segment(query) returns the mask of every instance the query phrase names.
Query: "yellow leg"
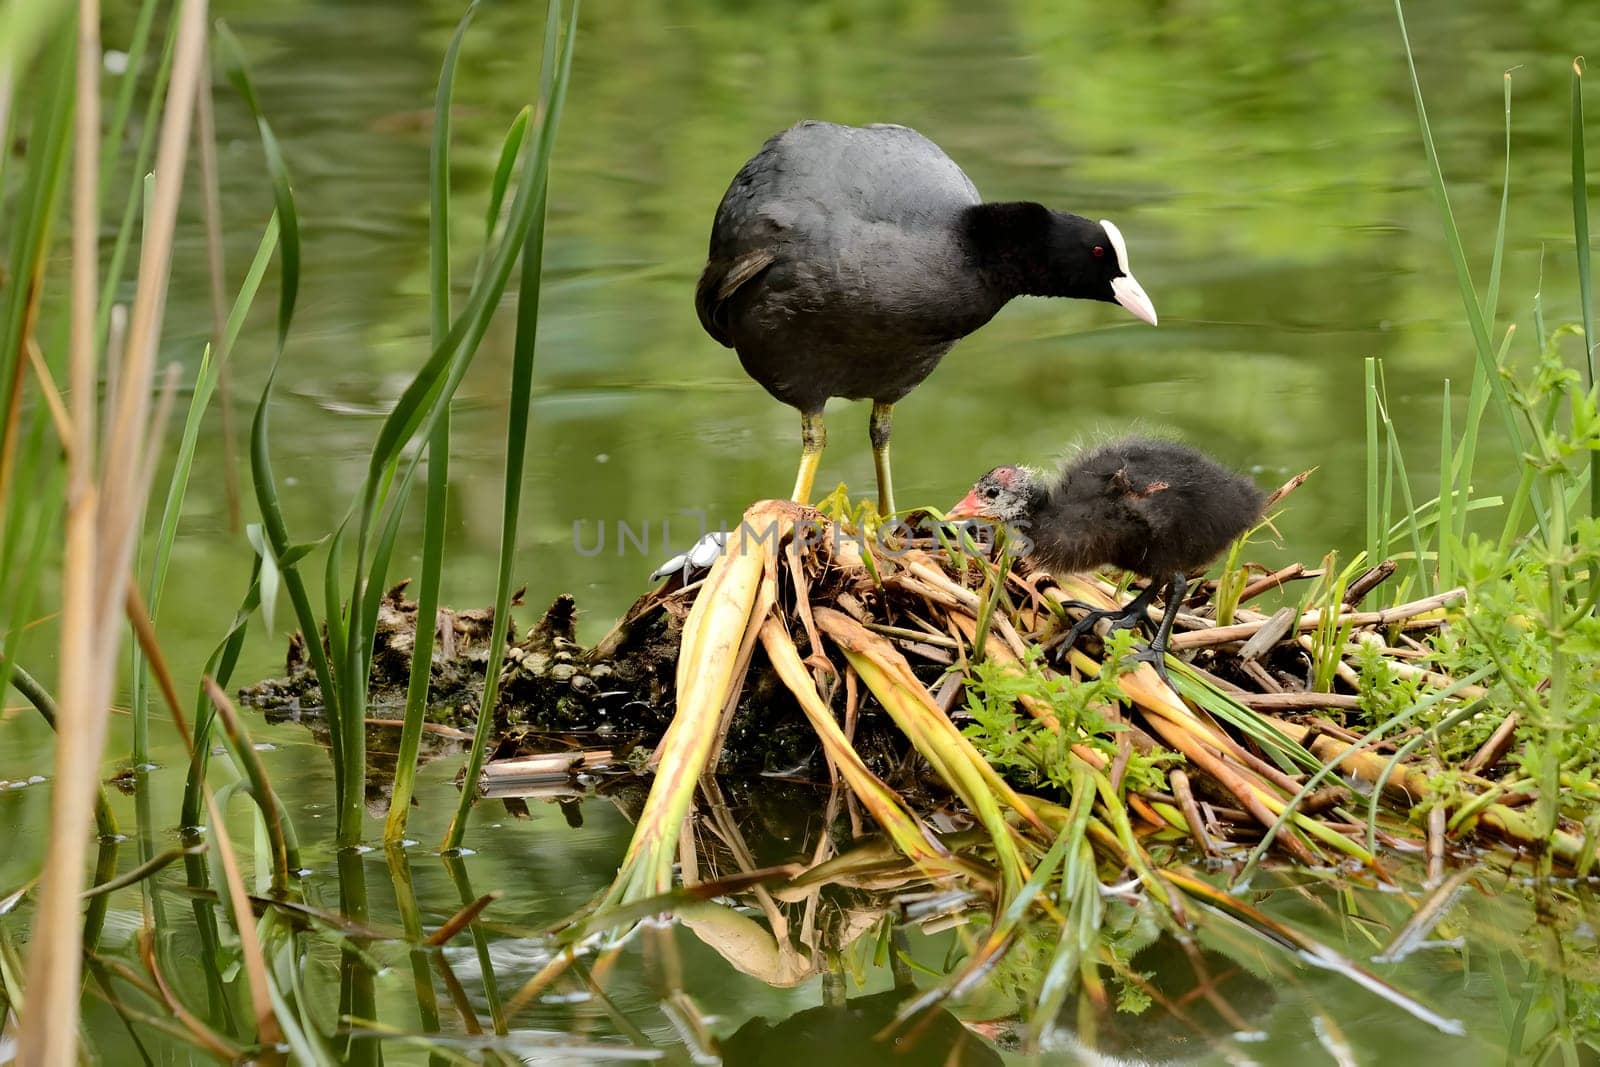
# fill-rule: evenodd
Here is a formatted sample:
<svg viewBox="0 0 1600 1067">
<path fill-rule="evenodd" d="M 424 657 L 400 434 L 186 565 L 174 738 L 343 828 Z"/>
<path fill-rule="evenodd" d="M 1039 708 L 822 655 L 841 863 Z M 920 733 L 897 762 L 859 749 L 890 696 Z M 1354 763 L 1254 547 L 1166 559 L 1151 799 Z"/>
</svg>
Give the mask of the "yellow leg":
<svg viewBox="0 0 1600 1067">
<path fill-rule="evenodd" d="M 880 515 L 886 517 L 895 511 L 889 451 L 889 441 L 892 424 L 892 403 L 874 402 L 869 426 L 871 443 L 873 448 L 879 495 L 878 508 Z"/>
<path fill-rule="evenodd" d="M 802 412 L 802 452 L 796 480 L 791 499 L 803 505 L 808 504 L 812 491 L 813 483 L 825 445 L 826 435 L 822 414 Z"/>
</svg>

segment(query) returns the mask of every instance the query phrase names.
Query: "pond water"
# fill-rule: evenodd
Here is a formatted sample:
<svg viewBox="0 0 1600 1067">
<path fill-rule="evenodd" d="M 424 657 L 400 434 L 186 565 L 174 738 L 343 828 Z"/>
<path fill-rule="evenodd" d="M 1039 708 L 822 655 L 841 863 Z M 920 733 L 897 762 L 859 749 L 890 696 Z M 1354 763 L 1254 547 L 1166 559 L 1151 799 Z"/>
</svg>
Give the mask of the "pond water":
<svg viewBox="0 0 1600 1067">
<path fill-rule="evenodd" d="M 643 590 L 651 566 L 698 534 L 697 514 L 732 520 L 750 500 L 788 491 L 799 437 L 795 413 L 768 398 L 699 327 L 691 303 L 712 214 L 729 178 L 767 135 L 803 117 L 907 123 L 941 143 L 990 199 L 1034 199 L 1118 222 L 1162 323 L 1152 331 L 1111 306 L 1023 299 L 962 345 L 896 412 L 896 475 L 900 504 L 950 504 L 990 465 L 1048 461 L 1073 443 L 1138 425 L 1174 431 L 1271 485 L 1314 465 L 1262 564 L 1357 551 L 1364 521 L 1363 357 L 1380 356 L 1419 497 L 1434 495 L 1442 381 L 1454 381 L 1458 424 L 1474 358 L 1429 182 L 1393 11 L 1386 3 L 1231 3 L 876 0 L 805 3 L 587 4 L 553 173 L 532 439 L 518 548 L 532 609 L 571 591 L 591 639 Z M 309 541 L 337 522 L 360 483 L 377 421 L 427 352 L 427 126 L 439 61 L 460 10 L 454 2 L 216 3 L 251 55 L 259 93 L 293 169 L 305 243 L 301 301 L 273 414 L 275 461 L 295 537 Z M 1550 323 L 1576 317 L 1567 136 L 1570 60 L 1600 36 L 1600 8 L 1580 0 L 1429 0 L 1407 6 L 1417 62 L 1478 284 L 1486 280 L 1503 164 L 1502 72 L 1514 66 L 1513 198 L 1500 315 L 1527 336 L 1539 278 Z M 1513 895 L 1493 905 L 1471 893 L 1449 924 L 1470 949 L 1437 948 L 1374 969 L 1447 1016 L 1465 1021 L 1467 1037 L 1449 1038 L 1340 978 L 1310 969 L 1270 991 L 1252 1024 L 1261 1036 L 1225 1055 L 1286 1064 L 1349 1047 L 1355 1062 L 1406 1062 L 1435 1051 L 1471 1064 L 1508 1062 L 1507 1044 L 1554 1010 L 1594 1002 L 1594 987 L 1539 984 L 1523 1005 L 1522 966 L 1542 942 Z M 486 952 L 502 990 L 514 990 L 548 959 L 539 941 L 516 936 L 566 916 L 610 882 L 632 827 L 613 802 L 592 797 L 575 806 L 479 804 L 463 861 L 475 892 L 502 891 L 487 915 Z M 457 281 L 470 278 L 492 163 L 508 120 L 538 89 L 539 5 L 486 7 L 466 41 L 456 99 Z M 472 608 L 492 601 L 512 326 L 507 314 L 492 329 L 457 403 L 446 603 Z M 250 549 L 228 526 L 219 422 L 204 432 L 159 628 L 181 679 L 194 679 L 247 584 Z M 307 845 L 310 896 L 338 900 L 330 764 L 302 727 L 250 724 Z M 20 884 L 41 862 L 48 791 L 49 736 L 27 711 L 9 709 L 0 760 L 3 885 Z M 760 1016 L 774 1024 L 821 1003 L 820 977 L 783 990 L 744 976 L 690 935 L 678 935 L 684 986 L 721 1036 Z M 218 92 L 229 266 L 237 278 L 272 207 L 254 128 L 236 99 Z M 424 769 L 407 860 L 425 925 L 433 928 L 461 907 L 460 888 L 434 851 L 456 797 L 454 757 Z M 1364 960 L 1380 949 L 1397 914 L 1379 894 L 1305 886 L 1260 896 Z M 552 994 L 513 1020 L 536 1062 L 589 1062 L 597 1053 L 570 1045 L 626 1032 L 592 1000 Z M 209 325 L 202 233 L 190 218 L 179 243 L 165 352 L 192 372 Z M 685 1058 L 683 1031 L 635 944 L 608 988 L 617 1009 L 672 1058 Z M 819 486 L 872 486 L 865 406 L 835 403 Z M 270 286 L 234 354 L 233 405 L 245 424 L 273 346 Z M 419 1028 L 405 956 L 380 954 L 379 1016 L 403 1030 Z M 156 826 L 174 824 L 184 768 L 166 737 L 147 792 Z M 380 849 L 360 856 L 376 922 L 398 924 L 389 859 Z M 255 630 L 235 678 L 277 673 L 286 634 Z M 451 960 L 474 1007 L 488 1018 L 479 956 L 453 946 Z M 140 923 L 136 893 L 113 901 L 106 942 L 125 943 Z M 1479 454 L 1484 485 L 1499 485 L 1511 457 L 1491 434 Z M 956 934 L 913 938 L 911 954 L 936 969 Z M 769 817 L 775 855 L 799 853 L 803 830 Z M 793 1045 L 844 1062 L 875 1062 L 860 1044 L 812 1045 Z M 45 627 L 22 652 L 38 674 L 54 677 Z M 132 4 L 108 4 L 107 45 L 127 38 Z M 90 1015 L 111 1063 L 120 1027 L 103 1007 Z M 621 521 L 651 531 L 648 552 L 617 549 Z M 114 722 L 106 773 L 126 766 L 126 719 Z M 413 517 L 394 577 L 415 567 L 421 515 Z M 1574 922 L 1567 950 L 1593 953 L 1593 927 Z M 576 550 L 575 523 L 586 546 L 603 525 L 612 535 L 598 555 Z M 865 993 L 892 988 L 888 967 L 867 967 Z M 183 974 L 184 991 L 203 1000 L 200 978 Z M 133 801 L 116 798 L 119 817 L 134 825 Z M 391 1063 L 426 1054 L 392 1045 Z"/>
</svg>

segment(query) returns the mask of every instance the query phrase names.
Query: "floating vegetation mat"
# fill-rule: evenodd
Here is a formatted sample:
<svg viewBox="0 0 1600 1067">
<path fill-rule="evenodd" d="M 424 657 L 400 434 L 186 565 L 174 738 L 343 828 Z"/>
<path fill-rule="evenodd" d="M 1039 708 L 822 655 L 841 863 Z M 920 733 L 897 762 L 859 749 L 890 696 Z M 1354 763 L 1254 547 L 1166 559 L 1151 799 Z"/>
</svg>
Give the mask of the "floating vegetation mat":
<svg viewBox="0 0 1600 1067">
<path fill-rule="evenodd" d="M 1055 579 L 978 550 L 960 531 L 910 529 L 895 537 L 782 501 L 754 504 L 710 571 L 673 578 L 640 599 L 595 648 L 572 640 L 573 603 L 564 597 L 508 652 L 498 714 L 501 743 L 476 787 L 494 796 L 560 797 L 612 773 L 625 774 L 635 832 L 614 886 L 559 934 L 565 950 L 517 996 L 526 1004 L 586 951 L 602 952 L 642 918 L 670 911 L 744 969 L 784 985 L 814 973 L 820 941 L 801 953 L 789 934 L 816 926 L 817 889 L 845 885 L 878 901 L 830 950 L 893 913 L 897 922 L 965 923 L 984 931 L 936 986 L 904 1000 L 895 1014 L 901 1026 L 984 980 L 1021 939 L 1037 945 L 1039 923 L 1054 931 L 1032 955 L 1031 1019 L 1054 1020 L 1075 992 L 1081 1012 L 1105 1008 L 1107 973 L 1129 978 L 1128 954 L 1104 940 L 1112 905 L 1136 907 L 1150 931 L 1181 936 L 1221 919 L 1295 959 L 1343 974 L 1447 1033 L 1460 1028 L 1316 940 L 1254 908 L 1241 891 L 1264 867 L 1400 888 L 1416 910 L 1386 952 L 1426 938 L 1463 882 L 1446 870 L 1458 852 L 1505 871 L 1528 857 L 1567 871 L 1586 865 L 1582 826 L 1564 819 L 1547 835 L 1537 802 L 1508 758 L 1516 719 L 1486 701 L 1482 672 L 1453 678 L 1435 660 L 1436 637 L 1465 597 L 1460 589 L 1372 608 L 1395 566 L 1263 569 L 1245 564 L 1236 545 L 1215 581 L 1194 584 L 1178 615 L 1165 680 L 1131 655 L 1143 638 L 1127 630 L 1088 636 L 1064 654 L 1050 644 L 1089 608 L 1117 608 L 1132 594 L 1105 576 Z M 833 784 L 822 840 L 802 863 L 762 864 L 729 825 L 714 771 L 753 767 Z M 402 664 L 409 606 L 393 591 L 374 662 Z M 1484 739 L 1465 762 L 1442 763 L 1440 738 L 1469 721 Z M 445 615 L 440 626 L 464 632 L 450 655 L 481 658 L 482 617 Z M 293 679 L 254 690 L 255 703 L 302 690 Z M 457 688 L 469 670 L 436 660 L 436 677 Z M 748 903 L 765 923 L 725 903 Z M 783 905 L 810 901 L 797 919 Z"/>
</svg>

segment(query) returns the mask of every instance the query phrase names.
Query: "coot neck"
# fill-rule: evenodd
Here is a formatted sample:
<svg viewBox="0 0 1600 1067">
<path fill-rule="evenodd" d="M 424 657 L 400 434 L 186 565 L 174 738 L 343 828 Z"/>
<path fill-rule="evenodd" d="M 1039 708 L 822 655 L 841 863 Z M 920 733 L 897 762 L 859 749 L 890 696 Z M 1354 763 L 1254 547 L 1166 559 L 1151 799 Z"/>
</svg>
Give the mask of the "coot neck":
<svg viewBox="0 0 1600 1067">
<path fill-rule="evenodd" d="M 1076 270 L 1053 253 L 1054 248 L 1071 246 L 1063 239 L 1079 228 L 1093 227 L 1093 223 L 1082 217 L 1052 210 L 1034 201 L 982 203 L 965 209 L 960 220 L 961 234 L 973 269 L 987 287 L 1004 300 L 1021 295 L 1048 296 L 1071 296 L 1080 283 Z"/>
</svg>

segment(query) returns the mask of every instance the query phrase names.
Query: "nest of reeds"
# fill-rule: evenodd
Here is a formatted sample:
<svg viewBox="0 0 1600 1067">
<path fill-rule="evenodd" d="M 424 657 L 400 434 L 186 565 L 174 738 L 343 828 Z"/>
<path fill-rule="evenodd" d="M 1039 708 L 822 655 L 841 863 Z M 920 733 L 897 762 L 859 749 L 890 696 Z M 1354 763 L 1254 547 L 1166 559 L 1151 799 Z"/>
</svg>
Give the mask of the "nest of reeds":
<svg viewBox="0 0 1600 1067">
<path fill-rule="evenodd" d="M 1053 664 L 1038 651 L 1088 607 L 1116 607 L 1128 597 L 1108 577 L 1056 579 L 941 542 L 877 541 L 787 501 L 753 504 L 728 550 L 699 582 L 669 584 L 641 599 L 593 655 L 616 655 L 636 632 L 662 617 L 682 618 L 673 719 L 649 761 L 657 776 L 612 899 L 667 892 L 677 837 L 701 774 L 716 767 L 720 746 L 749 689 L 777 682 L 791 701 L 771 702 L 773 715 L 797 707 L 835 774 L 905 857 L 947 873 L 967 862 L 942 846 L 919 799 L 853 743 L 862 723 L 877 713 L 893 724 L 913 758 L 899 768 L 988 832 L 991 861 L 1009 890 L 1016 890 L 1061 829 L 1058 817 L 1079 799 L 1065 785 L 1080 773 L 1096 784 L 1095 811 L 1109 830 L 1125 820 L 1131 842 L 1155 833 L 1189 838 L 1198 854 L 1253 863 L 1271 853 L 1321 868 L 1345 862 L 1379 868 L 1380 845 L 1445 857 L 1448 836 L 1483 831 L 1519 847 L 1541 839 L 1530 813 L 1505 801 L 1471 768 L 1453 768 L 1451 790 L 1438 790 L 1423 730 L 1355 732 L 1341 722 L 1361 706 L 1360 661 L 1382 656 L 1394 674 L 1422 687 L 1421 708 L 1469 711 L 1484 691 L 1438 672 L 1420 635 L 1446 624 L 1446 607 L 1463 596 L 1459 589 L 1377 610 L 1362 610 L 1361 602 L 1394 568 L 1386 563 L 1342 582 L 1299 565 L 1271 572 L 1239 565 L 1236 550 L 1219 580 L 1200 585 L 1181 610 L 1168 661 L 1170 686 L 1147 664 L 1117 660 L 1127 640 L 1084 641 Z M 962 725 L 976 702 L 969 683 L 987 680 L 991 707 L 998 677 L 1019 681 L 1014 690 L 1021 754 L 1039 758 L 1032 781 L 995 769 Z M 1321 606 L 1255 612 L 1256 597 L 1302 578 L 1326 587 Z M 1093 715 L 1064 714 L 1074 688 L 1094 684 Z M 1552 852 L 1570 865 L 1582 851 L 1576 833 L 1556 833 Z M 1379 797 L 1393 810 L 1427 809 L 1428 820 L 1380 817 Z M 1125 772 L 1140 761 L 1166 772 L 1130 780 Z M 1505 750 L 1479 753 L 1489 767 Z"/>
<path fill-rule="evenodd" d="M 1431 876 L 1442 873 L 1449 836 L 1484 830 L 1521 847 L 1540 839 L 1531 816 L 1460 767 L 1441 790 L 1421 733 L 1392 722 L 1360 735 L 1341 722 L 1361 701 L 1359 669 L 1375 655 L 1422 689 L 1416 708 L 1470 713 L 1483 692 L 1435 670 L 1422 635 L 1443 625 L 1459 590 L 1369 611 L 1361 603 L 1394 569 L 1384 565 L 1356 575 L 1293 567 L 1271 572 L 1242 565 L 1237 547 L 1216 582 L 1200 584 L 1182 607 L 1164 681 L 1149 664 L 1132 659 L 1132 634 L 1100 635 L 1054 659 L 1041 651 L 1088 608 L 1116 608 L 1131 595 L 1108 575 L 1054 579 L 941 534 L 882 537 L 786 501 L 753 504 L 719 560 L 697 581 L 672 580 L 642 598 L 585 660 L 623 662 L 637 646 L 677 645 L 673 684 L 657 696 L 673 717 L 647 761 L 654 774 L 616 882 L 561 935 L 567 948 L 518 995 L 532 998 L 582 951 L 605 951 L 615 931 L 659 912 L 749 925 L 714 902 L 738 898 L 767 914 L 777 955 L 792 951 L 782 902 L 823 884 L 888 887 L 908 917 L 908 898 L 959 896 L 963 921 L 983 924 L 964 960 L 935 986 L 901 1006 L 901 1024 L 974 986 L 1021 940 L 1056 946 L 1032 1010 L 1051 1019 L 1072 986 L 1096 1004 L 1105 996 L 1103 968 L 1117 966 L 1099 941 L 1110 900 L 1154 910 L 1156 927 L 1181 932 L 1219 914 L 1289 954 L 1341 973 L 1447 1033 L 1460 1030 L 1358 965 L 1216 885 L 1219 864 L 1242 882 L 1263 859 L 1381 882 L 1393 880 L 1398 855 L 1428 856 Z M 764 709 L 769 730 L 806 729 L 837 788 L 862 819 L 809 863 L 764 868 L 742 849 L 716 863 L 702 850 L 706 840 L 735 841 L 717 822 L 726 807 L 712 775 L 733 722 Z M 497 792 L 602 770 L 615 754 L 566 751 L 492 762 L 482 783 Z M 857 742 L 876 717 L 899 736 L 899 760 L 864 759 Z M 1288 610 L 1255 611 L 1259 598 L 1301 579 L 1319 584 Z M 1581 842 L 1558 833 L 1554 853 L 1573 864 Z"/>
<path fill-rule="evenodd" d="M 1301 960 L 1315 959 L 1449 1033 L 1453 1025 L 1311 937 L 1259 911 L 1217 885 L 1219 868 L 1241 885 L 1263 860 L 1388 883 L 1424 855 L 1435 891 L 1417 913 L 1429 917 L 1460 881 L 1442 877 L 1451 842 L 1480 833 L 1527 852 L 1548 838 L 1554 861 L 1577 868 L 1583 854 L 1581 828 L 1564 824 L 1547 837 L 1525 797 L 1490 779 L 1506 761 L 1512 728 L 1495 729 L 1468 765 L 1440 768 L 1428 740 L 1469 716 L 1490 714 L 1476 676 L 1454 679 L 1439 667 L 1428 632 L 1444 627 L 1461 590 L 1366 609 L 1394 568 L 1255 568 L 1236 544 L 1214 581 L 1195 584 L 1178 614 L 1164 678 L 1133 654 L 1136 635 L 1096 633 L 1069 650 L 1046 651 L 1087 609 L 1120 607 L 1134 594 L 1113 576 L 1050 577 L 935 521 L 889 532 L 785 501 L 755 503 L 710 571 L 671 579 L 639 599 L 600 643 L 586 650 L 573 640 L 573 602 L 563 596 L 507 654 L 495 724 L 500 739 L 477 787 L 495 796 L 571 799 L 607 773 L 638 767 L 636 744 L 648 749 L 649 795 L 632 775 L 603 782 L 602 793 L 627 792 L 636 830 L 614 885 L 561 934 L 567 947 L 518 997 L 533 998 L 578 955 L 649 915 L 673 911 L 716 948 L 722 935 L 760 950 L 750 972 L 802 978 L 821 964 L 783 932 L 815 921 L 820 892 L 883 892 L 871 914 L 918 913 L 920 899 L 960 902 L 932 920 L 984 925 L 966 958 L 935 987 L 904 1005 L 902 1022 L 982 980 L 1017 942 L 1057 944 L 1048 974 L 1075 967 L 1071 982 L 1046 981 L 1033 1010 L 1048 1019 L 1070 984 L 1099 1006 L 1107 967 L 1119 966 L 1100 942 L 1110 900 L 1155 911 L 1158 928 L 1180 932 L 1218 914 Z M 712 773 L 752 767 L 832 782 L 824 837 L 807 863 L 766 867 L 726 824 L 728 800 Z M 397 589 L 392 592 L 393 642 L 403 647 L 416 617 Z M 760 909 L 769 925 L 753 942 L 748 918 L 715 902 L 730 897 Z M 1383 704 L 1370 681 L 1375 661 L 1406 697 Z M 315 703 L 311 689 L 275 683 L 265 693 Z M 482 653 L 472 641 L 455 642 L 457 655 Z M 1272 596 L 1286 606 L 1257 611 Z"/>
</svg>

